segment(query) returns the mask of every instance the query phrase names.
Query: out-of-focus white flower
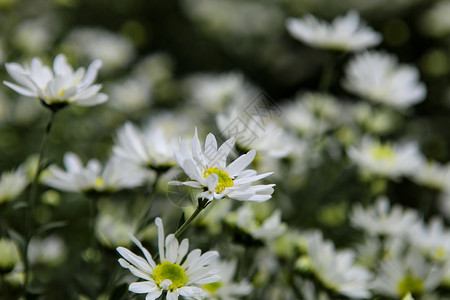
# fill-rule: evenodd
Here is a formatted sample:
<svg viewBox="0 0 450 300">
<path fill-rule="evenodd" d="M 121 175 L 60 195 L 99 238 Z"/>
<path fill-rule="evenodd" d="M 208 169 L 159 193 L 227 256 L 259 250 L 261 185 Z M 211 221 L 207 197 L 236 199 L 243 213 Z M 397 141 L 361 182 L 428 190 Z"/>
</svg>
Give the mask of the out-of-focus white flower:
<svg viewBox="0 0 450 300">
<path fill-rule="evenodd" d="M 296 97 L 295 101 L 286 104 L 283 108 L 283 119 L 287 127 L 296 131 L 305 136 L 317 135 L 334 128 L 344 122 L 343 116 L 345 116 L 344 112 L 337 99 L 331 95 L 322 93 L 305 93 Z"/>
<path fill-rule="evenodd" d="M 417 295 L 434 290 L 440 283 L 443 277 L 443 272 L 441 268 L 435 264 L 432 264 L 426 261 L 424 257 L 415 251 L 410 251 L 405 255 L 399 255 L 392 259 L 381 262 L 380 270 L 376 278 L 373 283 L 374 290 L 379 294 L 397 298 L 406 296 L 409 293 Z"/>
<path fill-rule="evenodd" d="M 236 272 L 237 262 L 238 261 L 234 260 L 229 261 L 219 261 L 213 266 L 219 270 L 220 280 L 216 282 L 203 285 L 202 287 L 205 292 L 205 298 L 215 300 L 232 300 L 249 295 L 253 288 L 251 284 L 245 280 L 238 282 L 234 282 L 233 278 L 234 278 Z"/>
<path fill-rule="evenodd" d="M 253 38 L 279 35 L 283 27 L 283 14 L 279 7 L 271 3 L 261 2 L 250 2 L 244 1 L 236 2 L 232 2 L 220 0 L 185 0 L 181 2 L 187 14 L 191 18 L 201 26 L 203 30 L 209 33 L 215 38 L 228 37 L 227 42 L 229 37 L 240 38 Z M 242 45 L 236 44 L 235 48 L 241 49 Z"/>
<path fill-rule="evenodd" d="M 66 58 L 63 54 L 59 54 L 55 58 L 53 66 L 53 73 L 49 66 L 44 66 L 39 58 L 33 58 L 30 66 L 22 66 L 17 63 L 8 63 L 4 65 L 9 74 L 18 84 L 5 81 L 3 83 L 18 93 L 28 97 L 34 97 L 40 100 L 43 105 L 51 109 L 58 109 L 68 104 L 72 103 L 83 106 L 91 106 L 103 103 L 108 99 L 107 95 L 99 92 L 101 85 L 93 83 L 102 64 L 100 60 L 96 60 L 92 62 L 86 72 L 83 67 L 79 68 L 75 71 L 67 62 Z"/>
<path fill-rule="evenodd" d="M 422 221 L 417 223 L 410 227 L 409 233 L 409 239 L 412 245 L 421 250 L 423 254 L 435 260 L 439 260 L 446 259 L 450 258 L 450 231 L 444 227 L 443 219 L 435 217 L 430 220 L 428 226 Z"/>
<path fill-rule="evenodd" d="M 412 172 L 412 179 L 419 184 L 432 188 L 439 190 L 447 190 L 450 186 L 450 165 L 441 165 L 439 162 L 423 159 L 420 164 L 417 168 L 417 172 Z"/>
<path fill-rule="evenodd" d="M 119 263 L 122 267 L 127 269 L 135 276 L 145 281 L 135 282 L 130 284 L 129 289 L 131 292 L 139 294 L 147 294 L 145 299 L 150 300 L 158 299 L 164 291 L 167 293 L 167 299 L 176 300 L 180 296 L 201 299 L 205 292 L 202 288 L 202 285 L 217 282 L 221 277 L 217 275 L 218 270 L 214 268 L 214 263 L 219 254 L 215 251 L 209 251 L 201 255 L 200 249 L 195 249 L 188 254 L 189 242 L 185 238 L 180 244 L 173 234 L 168 235 L 165 240 L 163 224 L 161 219 L 157 218 L 155 222 L 158 228 L 158 243 L 160 264 L 156 264 L 151 255 L 134 236 L 130 235 L 131 240 L 137 245 L 144 255 L 145 259 L 122 247 L 116 249 L 123 258 L 119 258 Z"/>
<path fill-rule="evenodd" d="M 398 205 L 391 206 L 388 198 L 384 196 L 377 199 L 373 206 L 364 209 L 360 204 L 356 204 L 353 208 L 350 219 L 353 226 L 360 228 L 372 235 L 383 235 L 402 236 L 406 235 L 413 225 L 418 224 L 419 218 L 417 212 L 411 209 L 405 209 Z"/>
<path fill-rule="evenodd" d="M 375 107 L 369 103 L 365 102 L 360 102 L 356 103 L 352 103 L 348 109 L 350 112 L 353 119 L 363 130 L 375 135 L 384 135 L 392 132 L 401 121 L 399 116 L 396 112 L 384 107 Z"/>
<path fill-rule="evenodd" d="M 64 162 L 67 172 L 55 165 L 50 166 L 47 174 L 43 174 L 43 183 L 56 189 L 69 192 L 81 192 L 86 193 L 94 191 L 97 192 L 113 192 L 121 189 L 136 187 L 142 185 L 149 175 L 145 170 L 139 169 L 113 157 L 108 161 L 104 167 L 97 159 L 90 159 L 85 168 L 79 157 L 73 153 L 69 152 L 64 155 Z"/>
<path fill-rule="evenodd" d="M 143 167 L 152 167 L 156 168 L 163 167 L 172 166 L 176 163 L 173 157 L 173 152 L 177 145 L 175 137 L 167 137 L 163 127 L 155 123 L 147 125 L 143 131 L 130 122 L 126 122 L 117 132 L 117 136 L 113 151 L 116 156 L 135 165 Z"/>
<path fill-rule="evenodd" d="M 251 205 L 247 204 L 247 205 L 242 206 L 237 210 L 235 214 L 232 214 L 227 217 L 227 221 L 234 224 L 241 230 L 249 234 L 255 239 L 267 242 L 270 242 L 281 236 L 287 229 L 287 225 L 281 221 L 281 210 L 275 210 L 269 217 L 264 220 L 257 220 L 254 213 L 253 209 Z"/>
<path fill-rule="evenodd" d="M 250 97 L 248 94 L 247 89 L 254 90 L 244 81 L 244 77 L 241 73 L 233 72 L 220 74 L 196 74 L 189 77 L 184 81 L 183 85 L 189 99 L 195 103 L 195 105 L 213 112 L 220 112 L 230 105 L 236 105 L 240 104 L 245 105 L 244 100 Z"/>
<path fill-rule="evenodd" d="M 67 253 L 67 249 L 63 240 L 59 237 L 55 235 L 51 235 L 43 239 L 37 239 L 35 238 L 31 240 L 29 247 L 28 257 L 31 263 L 39 263 L 44 264 L 57 265 L 63 261 L 66 257 Z"/>
<path fill-rule="evenodd" d="M 272 120 L 265 120 L 261 117 L 250 118 L 250 117 L 241 115 L 238 111 L 234 110 L 228 114 L 219 114 L 216 118 L 216 122 L 219 129 L 225 136 L 229 138 L 234 137 L 238 146 L 244 150 L 255 149 L 258 153 L 269 157 L 278 158 L 282 158 L 292 153 L 297 145 L 297 138 L 291 134 L 276 122 Z"/>
<path fill-rule="evenodd" d="M 150 82 L 145 78 L 137 76 L 134 76 L 115 82 L 110 85 L 106 87 L 109 95 L 110 95 L 110 100 L 108 103 L 119 110 L 124 111 L 130 113 L 134 112 L 138 112 L 146 108 L 151 104 L 152 100 L 152 87 Z"/>
<path fill-rule="evenodd" d="M 331 24 L 325 22 L 317 19 L 311 15 L 307 15 L 302 18 L 289 18 L 286 22 L 286 28 L 293 37 L 313 47 L 329 49 L 341 51 L 356 51 L 378 45 L 382 39 L 381 35 L 361 23 L 359 13 L 355 10 L 350 10 L 345 16 L 341 16 L 334 19 Z"/>
<path fill-rule="evenodd" d="M 318 291 L 312 282 L 307 280 L 302 280 L 299 278 L 295 278 L 294 284 L 297 285 L 299 292 L 301 293 L 305 300 L 330 300 L 330 299 L 327 294 L 323 291 Z"/>
<path fill-rule="evenodd" d="M 422 20 L 422 22 L 425 28 L 424 33 L 427 34 L 438 37 L 442 37 L 446 35 L 450 34 L 450 20 L 448 17 L 450 14 L 450 0 L 440 0 L 442 1 L 435 2 L 433 6 L 424 13 Z"/>
<path fill-rule="evenodd" d="M 12 39 L 14 46 L 29 54 L 38 55 L 42 53 L 51 49 L 55 35 L 55 30 L 53 29 L 60 27 L 54 22 L 58 22 L 55 18 L 47 15 L 43 17 L 35 19 L 28 19 L 19 24 L 15 29 Z"/>
<path fill-rule="evenodd" d="M 356 254 L 351 250 L 343 250 L 337 251 L 332 242 L 324 240 L 320 232 L 315 232 L 307 237 L 307 250 L 309 261 L 309 266 L 316 277 L 329 289 L 335 292 L 346 296 L 350 298 L 367 298 L 370 296 L 369 287 L 369 282 L 372 276 L 368 270 L 355 264 Z"/>
<path fill-rule="evenodd" d="M 137 223 L 137 218 L 131 218 L 127 208 L 131 205 L 128 203 L 113 203 L 106 201 L 100 201 L 98 204 L 98 214 L 96 220 L 95 233 L 98 240 L 102 245 L 113 250 L 119 246 L 128 247 L 132 244 L 129 238 L 129 234 L 137 231 L 138 224 Z"/>
<path fill-rule="evenodd" d="M 414 142 L 399 144 L 384 143 L 365 135 L 358 144 L 349 148 L 347 152 L 349 157 L 354 163 L 358 165 L 362 172 L 370 174 L 389 178 L 395 180 L 401 176 L 408 175 L 415 171 L 420 164 L 423 156 L 420 154 L 418 145 Z"/>
<path fill-rule="evenodd" d="M 20 195 L 26 187 L 28 185 L 29 181 L 26 174 L 25 168 L 21 165 L 14 171 L 8 171 L 1 174 L 0 181 L 0 204 L 14 199 Z"/>
<path fill-rule="evenodd" d="M 231 138 L 226 141 L 218 148 L 217 141 L 214 135 L 210 133 L 207 135 L 203 151 L 196 129 L 190 149 L 187 139 L 180 141 L 180 149 L 174 152 L 175 159 L 180 166 L 192 180 L 184 182 L 174 181 L 169 182 L 169 184 L 176 185 L 185 185 L 205 190 L 197 196 L 208 200 L 219 199 L 226 197 L 237 200 L 244 201 L 262 202 L 270 199 L 273 192 L 275 184 L 257 185 L 251 185 L 255 182 L 272 174 L 271 172 L 258 175 L 256 171 L 252 170 L 245 170 L 251 163 L 254 159 L 256 154 L 256 150 L 250 150 L 247 154 L 242 155 L 227 166 L 226 160 L 229 154 L 233 149 L 235 139 Z"/>
<path fill-rule="evenodd" d="M 396 57 L 382 52 L 369 51 L 358 55 L 351 60 L 346 67 L 345 72 L 346 76 L 342 83 L 345 89 L 363 98 L 376 103 L 381 103 L 399 110 L 403 110 L 424 100 L 426 95 L 426 88 L 424 84 L 419 81 L 419 72 L 415 67 L 403 64 L 399 65 Z"/>
<path fill-rule="evenodd" d="M 20 257 L 18 248 L 16 244 L 16 243 L 11 240 L 5 238 L 1 238 L 0 241 L 0 275 L 6 274 L 12 271 L 15 267 L 20 261 Z"/>
<path fill-rule="evenodd" d="M 95 28 L 78 28 L 69 33 L 64 43 L 65 46 L 70 48 L 70 52 L 72 52 L 83 58 L 90 60 L 100 58 L 104 64 L 103 72 L 110 72 L 122 68 L 129 64 L 135 56 L 135 51 L 130 41 L 129 41 L 120 35 L 103 29 Z"/>
</svg>

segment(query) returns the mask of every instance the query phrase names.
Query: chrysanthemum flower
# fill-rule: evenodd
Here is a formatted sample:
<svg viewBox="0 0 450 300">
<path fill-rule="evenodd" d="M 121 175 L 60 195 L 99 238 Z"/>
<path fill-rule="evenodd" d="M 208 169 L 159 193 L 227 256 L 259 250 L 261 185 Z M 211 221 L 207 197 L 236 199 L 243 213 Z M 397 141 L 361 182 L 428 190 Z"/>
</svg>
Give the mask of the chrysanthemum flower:
<svg viewBox="0 0 450 300">
<path fill-rule="evenodd" d="M 8 171 L 1 174 L 0 179 L 0 204 L 11 200 L 19 196 L 29 183 L 24 167 L 20 166 L 14 171 Z"/>
<path fill-rule="evenodd" d="M 107 95 L 99 92 L 101 85 L 93 83 L 102 64 L 100 60 L 96 60 L 92 62 L 86 71 L 82 67 L 74 71 L 72 67 L 67 62 L 66 58 L 63 54 L 59 54 L 55 58 L 53 66 L 53 71 L 47 66 L 43 65 L 39 58 L 33 58 L 30 66 L 22 66 L 17 63 L 9 63 L 5 64 L 6 70 L 10 75 L 18 84 L 5 81 L 3 83 L 21 95 L 31 97 L 35 97 L 39 99 L 43 105 L 53 110 L 61 108 L 68 104 L 73 103 L 82 106 L 93 106 L 104 102 L 108 99 Z"/>
<path fill-rule="evenodd" d="M 115 145 L 113 147 L 113 151 L 116 156 L 137 166 L 158 168 L 174 166 L 175 162 L 172 154 L 173 150 L 176 146 L 176 140 L 167 137 L 162 127 L 151 123 L 142 130 L 132 123 L 127 121 L 118 131 Z"/>
<path fill-rule="evenodd" d="M 189 244 L 188 240 L 184 239 L 180 244 L 173 234 L 168 235 L 164 242 L 164 230 L 161 218 L 156 218 L 155 222 L 158 228 L 158 242 L 160 263 L 156 264 L 151 255 L 134 236 L 129 235 L 133 242 L 138 246 L 145 256 L 145 259 L 122 247 L 118 247 L 117 250 L 123 258 L 119 258 L 119 262 L 122 267 L 128 269 L 134 275 L 145 281 L 135 282 L 130 284 L 129 291 L 140 294 L 146 294 L 146 300 L 154 300 L 161 296 L 163 292 L 167 294 L 167 300 L 177 300 L 178 296 L 191 297 L 198 299 L 204 298 L 205 292 L 200 286 L 216 282 L 221 279 L 217 274 L 218 270 L 213 269 L 212 265 L 218 256 L 217 251 L 209 251 L 201 255 L 201 250 L 197 249 L 192 251 L 187 255 Z"/>
<path fill-rule="evenodd" d="M 364 174 L 368 174 L 375 175 L 396 180 L 399 176 L 409 175 L 417 169 L 421 162 L 422 158 L 418 145 L 414 142 L 401 143 L 394 143 L 382 142 L 369 136 L 365 136 L 361 140 L 359 144 L 351 147 L 347 151 L 350 159 L 356 163 Z"/>
<path fill-rule="evenodd" d="M 250 294 L 253 288 L 253 286 L 248 282 L 245 279 L 239 282 L 236 282 L 232 279 L 235 277 L 237 268 L 237 260 L 232 260 L 230 261 L 223 261 L 217 262 L 215 266 L 219 269 L 220 281 L 215 282 L 203 285 L 203 289 L 206 291 L 207 299 L 216 300 L 230 300 L 237 299 L 241 297 L 246 296 Z"/>
<path fill-rule="evenodd" d="M 245 170 L 254 159 L 256 154 L 256 150 L 251 150 L 247 153 L 241 156 L 227 166 L 226 161 L 227 157 L 232 150 L 234 145 L 235 139 L 231 138 L 226 141 L 218 148 L 215 136 L 211 132 L 206 138 L 204 149 L 203 151 L 197 134 L 197 129 L 192 141 L 192 148 L 189 148 L 187 140 L 181 141 L 179 150 L 174 152 L 175 158 L 188 176 L 194 180 L 185 182 L 173 181 L 168 183 L 172 185 L 185 185 L 205 190 L 197 196 L 200 198 L 205 198 L 210 201 L 227 197 L 237 200 L 244 201 L 262 202 L 271 198 L 275 184 L 256 185 L 251 184 L 272 174 L 272 172 L 264 173 L 258 175 L 255 170 Z"/>
<path fill-rule="evenodd" d="M 359 203 L 355 205 L 352 211 L 350 219 L 353 226 L 360 228 L 372 235 L 386 235 L 399 236 L 406 235 L 411 227 L 418 223 L 419 219 L 417 212 L 411 209 L 405 209 L 398 205 L 391 206 L 388 197 L 379 197 L 372 206 L 364 209 Z"/>
<path fill-rule="evenodd" d="M 419 72 L 415 67 L 407 65 L 399 64 L 395 56 L 380 52 L 370 51 L 358 55 L 349 62 L 345 70 L 346 77 L 342 84 L 347 90 L 361 97 L 370 101 L 383 104 L 400 110 L 403 110 L 424 100 L 426 93 L 426 88 L 424 84 L 419 81 Z"/>
<path fill-rule="evenodd" d="M 382 39 L 381 35 L 370 28 L 361 24 L 359 15 L 357 11 L 351 10 L 344 16 L 337 17 L 329 24 L 310 15 L 298 19 L 290 18 L 286 21 L 286 26 L 290 34 L 297 39 L 311 46 L 321 48 L 343 51 L 355 51 L 364 49 L 379 44 Z"/>
<path fill-rule="evenodd" d="M 324 286 L 332 291 L 346 296 L 350 298 L 368 298 L 370 294 L 369 291 L 369 285 L 372 275 L 367 269 L 355 263 L 356 253 L 350 249 L 346 250 L 336 250 L 334 244 L 330 241 L 324 240 L 320 232 L 314 232 L 311 236 L 307 238 L 307 249 L 310 267 L 315 276 L 321 281 Z"/>
<path fill-rule="evenodd" d="M 418 295 L 432 291 L 439 285 L 442 280 L 444 274 L 442 268 L 435 264 L 427 261 L 424 256 L 420 255 L 417 251 L 412 250 L 405 255 L 400 255 L 391 260 L 383 261 L 380 266 L 380 270 L 377 277 L 372 284 L 377 294 L 380 294 L 396 298 L 403 297 L 410 293 L 414 295 Z"/>
<path fill-rule="evenodd" d="M 94 191 L 99 192 L 111 192 L 125 188 L 131 188 L 139 186 L 145 181 L 148 175 L 144 170 L 137 169 L 132 166 L 114 158 L 114 157 L 109 160 L 104 167 L 98 160 L 94 159 L 89 160 L 85 168 L 82 161 L 76 154 L 69 152 L 64 155 L 64 161 L 67 171 L 61 169 L 55 165 L 50 165 L 48 174 L 44 176 L 43 182 L 49 186 L 63 191 L 72 192 L 81 192 L 86 193 Z"/>
</svg>

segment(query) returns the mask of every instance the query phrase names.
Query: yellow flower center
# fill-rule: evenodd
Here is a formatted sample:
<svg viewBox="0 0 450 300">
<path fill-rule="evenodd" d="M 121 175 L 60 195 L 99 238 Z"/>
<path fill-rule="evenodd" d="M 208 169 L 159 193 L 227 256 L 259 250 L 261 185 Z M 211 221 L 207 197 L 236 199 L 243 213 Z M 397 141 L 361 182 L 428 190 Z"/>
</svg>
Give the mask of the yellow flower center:
<svg viewBox="0 0 450 300">
<path fill-rule="evenodd" d="M 209 168 L 203 171 L 203 177 L 205 178 L 212 174 L 216 174 L 218 177 L 218 183 L 215 189 L 216 194 L 217 193 L 221 193 L 228 187 L 233 187 L 234 183 L 229 174 L 217 168 Z"/>
<path fill-rule="evenodd" d="M 95 181 L 94 186 L 97 189 L 101 189 L 103 187 L 104 183 L 104 182 L 103 178 L 99 177 L 97 177 Z"/>
<path fill-rule="evenodd" d="M 372 154 L 374 158 L 378 161 L 380 161 L 384 160 L 392 162 L 395 158 L 395 154 L 393 149 L 391 145 L 387 144 L 377 144 L 379 145 L 374 145 L 372 149 Z"/>
<path fill-rule="evenodd" d="M 403 280 L 398 283 L 397 289 L 401 296 L 407 295 L 409 293 L 416 294 L 420 294 L 422 293 L 424 288 L 424 284 L 422 280 L 411 275 L 408 275 L 403 278 Z"/>
<path fill-rule="evenodd" d="M 159 286 L 164 280 L 168 279 L 173 283 L 169 286 L 169 290 L 172 291 L 177 289 L 186 285 L 188 279 L 186 274 L 184 270 L 181 266 L 167 262 L 164 262 L 158 265 L 157 265 L 152 274 L 154 280 Z"/>
<path fill-rule="evenodd" d="M 217 281 L 217 282 L 210 283 L 208 284 L 204 284 L 202 287 L 213 295 L 214 295 L 217 290 L 222 286 L 222 282 L 221 281 Z"/>
</svg>

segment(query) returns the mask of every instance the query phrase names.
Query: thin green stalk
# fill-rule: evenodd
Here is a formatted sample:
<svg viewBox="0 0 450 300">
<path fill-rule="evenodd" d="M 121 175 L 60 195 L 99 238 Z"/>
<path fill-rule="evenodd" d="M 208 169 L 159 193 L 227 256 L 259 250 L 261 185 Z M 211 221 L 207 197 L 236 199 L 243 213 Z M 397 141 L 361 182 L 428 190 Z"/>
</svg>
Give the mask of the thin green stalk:
<svg viewBox="0 0 450 300">
<path fill-rule="evenodd" d="M 42 170 L 41 167 L 41 163 L 44 151 L 52 126 L 56 111 L 51 111 L 51 115 L 47 124 L 43 139 L 41 145 L 36 168 L 34 175 L 33 181 L 30 190 L 30 192 L 26 209 L 25 224 L 25 245 L 24 249 L 23 258 L 25 266 L 25 273 L 24 288 L 27 292 L 29 281 L 30 269 L 30 265 L 28 259 L 28 251 L 29 245 L 32 235 L 30 232 L 32 213 L 33 207 L 36 200 L 37 193 L 37 189 L 39 176 Z"/>
<path fill-rule="evenodd" d="M 334 53 L 333 53 L 331 58 L 330 59 L 325 61 L 324 64 L 318 88 L 320 92 L 321 91 L 324 92 L 328 91 L 332 81 L 334 73 L 334 67 L 335 69 L 337 59 Z"/>
<path fill-rule="evenodd" d="M 180 228 L 178 228 L 174 235 L 175 235 L 175 238 L 178 238 L 191 224 L 194 220 L 200 213 L 203 209 L 205 209 L 210 202 L 206 199 L 198 199 L 198 205 L 196 209 L 193 213 L 189 218 L 189 219 L 184 222 Z"/>
</svg>

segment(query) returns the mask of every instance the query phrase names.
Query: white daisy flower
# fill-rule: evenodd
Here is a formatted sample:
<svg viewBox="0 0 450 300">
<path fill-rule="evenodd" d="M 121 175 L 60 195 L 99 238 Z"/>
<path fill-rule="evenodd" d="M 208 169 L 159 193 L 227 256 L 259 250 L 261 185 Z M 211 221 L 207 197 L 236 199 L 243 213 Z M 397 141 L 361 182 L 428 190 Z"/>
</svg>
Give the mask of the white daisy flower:
<svg viewBox="0 0 450 300">
<path fill-rule="evenodd" d="M 113 192 L 120 189 L 137 187 L 143 184 L 148 177 L 148 173 L 143 170 L 137 169 L 119 160 L 112 158 L 108 161 L 104 167 L 97 159 L 90 159 L 85 168 L 79 157 L 73 153 L 69 152 L 64 155 L 64 162 L 67 172 L 55 165 L 50 166 L 47 174 L 43 174 L 43 183 L 53 188 L 69 192 L 81 192 L 86 193 L 94 191 L 97 192 Z"/>
<path fill-rule="evenodd" d="M 0 204 L 14 199 L 20 195 L 26 187 L 28 185 L 29 181 L 26 174 L 25 168 L 21 165 L 14 171 L 9 171 L 1 173 L 0 182 Z"/>
<path fill-rule="evenodd" d="M 242 113 L 241 109 L 233 109 L 230 113 L 217 115 L 216 119 L 216 123 L 220 131 L 229 138 L 234 137 L 236 141 L 237 146 L 243 149 L 255 149 L 260 154 L 277 159 L 285 157 L 292 153 L 297 146 L 298 139 L 273 120 L 266 120 L 269 118 L 252 118 L 247 115 Z"/>
<path fill-rule="evenodd" d="M 281 212 L 279 209 L 275 210 L 272 214 L 265 219 L 260 221 L 260 218 L 256 218 L 254 211 L 252 206 L 247 204 L 240 207 L 235 213 L 228 216 L 228 222 L 237 226 L 241 230 L 247 233 L 257 240 L 265 241 L 269 243 L 272 242 L 286 232 L 287 228 L 286 224 L 282 222 L 281 217 Z"/>
<path fill-rule="evenodd" d="M 53 71 L 47 66 L 43 65 L 41 60 L 37 57 L 32 59 L 30 66 L 22 66 L 17 63 L 9 63 L 5 64 L 5 68 L 10 75 L 18 84 L 5 81 L 3 83 L 18 93 L 28 97 L 37 97 L 43 105 L 53 110 L 59 109 L 70 103 L 74 103 L 81 106 L 91 106 L 103 103 L 109 99 L 107 95 L 99 92 L 101 85 L 93 83 L 102 64 L 100 60 L 93 61 L 88 68 L 86 72 L 83 66 L 75 71 L 67 62 L 66 58 L 63 54 L 59 54 L 55 58 L 53 66 Z"/>
<path fill-rule="evenodd" d="M 320 232 L 314 232 L 311 236 L 307 237 L 307 251 L 309 259 L 310 268 L 317 278 L 322 282 L 324 286 L 333 291 L 351 298 L 367 298 L 370 296 L 369 287 L 369 282 L 372 276 L 368 270 L 355 264 L 356 254 L 351 250 L 343 250 L 337 251 L 332 242 L 324 240 Z"/>
<path fill-rule="evenodd" d="M 372 235 L 383 235 L 402 236 L 408 233 L 408 232 L 413 225 L 418 224 L 419 218 L 417 212 L 411 209 L 405 209 L 398 205 L 391 206 L 388 198 L 383 196 L 384 197 L 379 197 L 373 205 L 367 208 L 363 208 L 360 204 L 356 204 L 353 208 L 350 218 L 353 226 L 360 228 Z"/>
<path fill-rule="evenodd" d="M 369 136 L 365 136 L 357 145 L 350 147 L 347 151 L 349 157 L 354 163 L 358 165 L 363 173 L 390 178 L 395 180 L 401 176 L 410 175 L 415 171 L 422 161 L 422 156 L 420 152 L 417 143 L 413 142 L 401 143 L 394 144 L 386 142 L 384 143 L 372 138 Z"/>
<path fill-rule="evenodd" d="M 101 71 L 108 72 L 115 71 L 128 65 L 136 57 L 136 52 L 133 45 L 130 40 L 117 33 L 100 28 L 83 27 L 85 28 L 76 28 L 69 33 L 63 44 L 70 52 L 83 59 L 90 60 L 98 58 L 101 59 L 104 64 L 104 69 Z"/>
<path fill-rule="evenodd" d="M 376 103 L 381 103 L 399 110 L 403 110 L 424 100 L 426 95 L 426 88 L 424 84 L 419 81 L 419 72 L 415 67 L 407 65 L 399 65 L 396 57 L 382 52 L 369 51 L 358 55 L 349 62 L 345 70 L 346 76 L 342 83 L 345 89 L 363 98 Z"/>
<path fill-rule="evenodd" d="M 315 93 L 310 92 L 298 95 L 294 101 L 286 103 L 283 109 L 284 114 L 283 119 L 286 125 L 296 131 L 305 136 L 318 135 L 323 133 L 328 130 L 335 128 L 343 123 L 343 117 L 345 114 L 337 98 L 331 95 L 323 93 Z"/>
<path fill-rule="evenodd" d="M 415 246 L 425 254 L 435 260 L 449 259 L 450 255 L 450 231 L 444 227 L 444 223 L 442 218 L 435 217 L 431 219 L 428 225 L 423 222 L 418 222 L 411 227 L 408 233 L 411 244 Z"/>
<path fill-rule="evenodd" d="M 171 166 L 175 165 L 175 161 L 172 154 L 177 144 L 175 138 L 168 138 L 162 127 L 157 124 L 150 124 L 142 130 L 132 123 L 127 121 L 117 132 L 117 136 L 113 151 L 116 156 L 135 165 L 143 167 L 151 167 L 155 168 Z"/>
<path fill-rule="evenodd" d="M 214 269 L 213 265 L 219 254 L 215 251 L 209 251 L 201 255 L 201 250 L 195 249 L 188 254 L 189 242 L 185 238 L 180 244 L 173 234 L 168 235 L 164 243 L 164 230 L 161 218 L 156 218 L 155 222 L 158 228 L 158 243 L 160 263 L 156 264 L 151 255 L 134 236 L 129 235 L 133 242 L 138 246 L 145 256 L 145 259 L 122 247 L 116 249 L 123 258 L 119 258 L 119 264 L 124 268 L 128 269 L 134 275 L 145 281 L 135 282 L 130 284 L 129 289 L 131 292 L 139 294 L 146 294 L 146 300 L 152 300 L 156 299 L 165 293 L 168 300 L 176 300 L 179 296 L 188 297 L 192 297 L 196 299 L 202 299 L 206 293 L 201 286 L 205 284 L 209 284 L 220 280 L 220 276 L 217 275 L 218 270 Z"/>
<path fill-rule="evenodd" d="M 380 268 L 377 278 L 373 281 L 373 287 L 377 294 L 380 294 L 397 298 L 406 296 L 409 293 L 417 295 L 434 290 L 440 283 L 443 277 L 443 270 L 435 264 L 431 264 L 421 255 L 414 251 L 410 251 L 405 255 L 399 255 L 393 259 L 382 262 Z"/>
<path fill-rule="evenodd" d="M 205 198 L 210 201 L 226 197 L 237 200 L 244 201 L 262 202 L 271 198 L 275 184 L 256 185 L 251 184 L 272 174 L 271 172 L 260 174 L 253 170 L 245 170 L 255 158 L 256 150 L 250 150 L 247 154 L 242 155 L 227 166 L 226 161 L 227 157 L 232 150 L 234 145 L 235 139 L 231 138 L 226 141 L 218 148 L 215 136 L 211 133 L 207 135 L 203 151 L 197 133 L 197 128 L 192 141 L 192 147 L 190 148 L 186 140 L 180 141 L 180 149 L 174 152 L 175 159 L 188 176 L 194 180 L 185 182 L 173 181 L 168 183 L 172 185 L 185 185 L 205 190 L 197 196 L 200 198 Z"/>
<path fill-rule="evenodd" d="M 237 260 L 232 260 L 230 261 L 219 261 L 214 265 L 219 271 L 218 275 L 222 278 L 219 281 L 203 285 L 202 287 L 205 291 L 206 297 L 204 298 L 215 300 L 233 300 L 250 294 L 253 288 L 251 284 L 245 280 L 236 283 L 233 279 L 235 275 L 237 267 Z"/>
<path fill-rule="evenodd" d="M 377 45 L 381 42 L 382 38 L 380 34 L 372 30 L 372 28 L 365 26 L 361 23 L 359 13 L 355 10 L 351 10 L 346 15 L 335 18 L 330 24 L 318 19 L 311 15 L 307 15 L 302 18 L 289 18 L 286 22 L 286 28 L 293 37 L 309 45 L 314 47 L 342 51 L 356 51 Z"/>
<path fill-rule="evenodd" d="M 417 183 L 434 189 L 441 190 L 445 190 L 449 187 L 450 179 L 450 165 L 443 165 L 436 161 L 426 160 L 425 159 L 421 161 L 421 165 L 417 167 L 417 172 L 413 172 L 412 179 Z"/>
<path fill-rule="evenodd" d="M 231 73 L 217 74 L 195 74 L 187 78 L 183 83 L 183 87 L 190 99 L 198 106 L 212 112 L 218 112 L 222 111 L 230 104 L 242 103 L 249 94 L 247 90 L 250 88 L 248 83 L 244 82 L 244 77 L 241 73 L 235 72 L 229 72 Z"/>
</svg>

